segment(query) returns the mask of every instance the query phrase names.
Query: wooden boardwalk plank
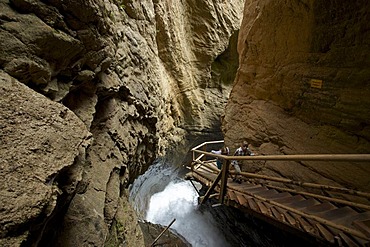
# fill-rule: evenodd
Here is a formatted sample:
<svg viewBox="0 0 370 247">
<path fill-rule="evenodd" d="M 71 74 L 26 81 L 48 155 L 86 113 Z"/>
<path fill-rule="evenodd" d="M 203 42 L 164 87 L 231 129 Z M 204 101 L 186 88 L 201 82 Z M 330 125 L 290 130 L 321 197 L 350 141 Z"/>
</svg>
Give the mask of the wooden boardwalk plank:
<svg viewBox="0 0 370 247">
<path fill-rule="evenodd" d="M 357 226 L 355 222 L 361 221 L 365 221 L 369 220 L 370 222 L 370 212 L 365 212 L 363 213 L 358 213 L 354 215 L 350 214 L 352 215 L 345 216 L 341 218 L 333 219 L 332 221 L 338 224 L 340 224 L 348 227 L 357 229 L 364 233 L 364 234 L 370 238 L 370 225 L 366 227 L 368 232 L 367 234 L 365 229 L 361 229 L 358 227 Z"/>
<path fill-rule="evenodd" d="M 311 234 L 312 235 L 316 235 L 315 229 L 313 225 L 305 219 L 303 217 L 299 217 L 298 220 L 301 226 L 306 232 Z"/>
<path fill-rule="evenodd" d="M 263 202 L 258 201 L 256 202 L 262 214 L 269 216 L 271 216 L 270 210 L 269 210 Z"/>
<path fill-rule="evenodd" d="M 243 194 L 236 192 L 235 193 L 240 204 L 240 205 L 247 206 L 248 206 L 248 202 L 246 198 L 245 198 Z"/>
<path fill-rule="evenodd" d="M 271 210 L 274 217 L 279 221 L 283 221 L 283 217 L 281 213 L 274 207 L 271 207 Z"/>
<path fill-rule="evenodd" d="M 351 238 L 346 234 L 341 232 L 340 234 L 339 232 L 339 235 L 342 240 L 345 244 L 345 246 L 351 247 L 355 247 L 359 246 L 359 243 Z"/>
<path fill-rule="evenodd" d="M 269 196 L 268 199 L 272 200 L 277 201 L 277 199 L 285 199 L 283 198 L 287 199 L 292 197 L 292 195 L 291 194 L 287 192 L 282 192 L 284 193 L 279 193 Z"/>
<path fill-rule="evenodd" d="M 295 202 L 294 202 L 287 204 L 289 206 L 296 209 L 301 209 L 309 207 L 320 204 L 318 201 L 312 198 L 309 198 L 309 199 L 301 201 Z"/>
<path fill-rule="evenodd" d="M 353 226 L 362 232 L 367 236 L 370 238 L 370 219 L 365 219 L 367 220 L 354 220 L 352 224 L 353 224 Z"/>
<path fill-rule="evenodd" d="M 311 223 L 311 225 L 313 229 L 313 233 L 311 233 L 317 236 L 320 236 L 320 234 L 319 230 L 316 225 L 317 225 L 318 222 L 314 220 L 307 218 L 304 219 L 307 221 L 310 225 Z"/>
<path fill-rule="evenodd" d="M 260 212 L 256 203 L 254 199 L 252 198 L 248 199 L 247 199 L 249 206 L 251 209 L 257 212 Z"/>
<path fill-rule="evenodd" d="M 295 221 L 295 225 L 297 229 L 299 229 L 303 230 L 303 229 L 298 219 L 302 216 L 300 216 L 292 212 L 287 212 L 287 214 L 289 214 Z"/>
<path fill-rule="evenodd" d="M 282 204 L 289 204 L 293 202 L 297 202 L 301 201 L 306 200 L 303 196 L 299 195 L 295 195 L 295 196 L 284 198 L 278 198 L 274 199 L 274 201 Z"/>
<path fill-rule="evenodd" d="M 293 226 L 297 225 L 296 224 L 296 220 L 285 210 L 278 207 L 276 207 L 276 210 L 278 210 L 280 214 L 283 214 L 285 218 L 287 223 Z"/>
<path fill-rule="evenodd" d="M 323 203 L 309 207 L 302 209 L 303 212 L 309 213 L 313 213 L 315 214 L 324 212 L 329 211 L 335 209 L 337 209 L 337 207 L 330 203 L 326 202 Z"/>
<path fill-rule="evenodd" d="M 248 192 L 250 193 L 254 193 L 255 194 L 259 192 L 265 191 L 269 190 L 265 187 L 261 186 L 259 187 L 251 189 L 253 188 L 248 188 L 244 190 Z"/>
<path fill-rule="evenodd" d="M 236 194 L 235 195 L 234 191 L 230 190 L 228 190 L 228 193 L 230 200 L 237 202 L 238 202 Z"/>
<path fill-rule="evenodd" d="M 318 213 L 317 215 L 328 220 L 335 222 L 339 222 L 341 221 L 340 219 L 348 217 L 348 218 L 354 216 L 358 215 L 358 213 L 352 209 L 348 207 L 341 207 L 343 208 L 338 208 L 331 210 L 323 212 Z"/>
<path fill-rule="evenodd" d="M 334 235 L 325 227 L 327 226 L 322 225 L 319 223 L 317 223 L 316 226 L 320 234 L 324 239 L 333 244 L 334 242 Z"/>
<path fill-rule="evenodd" d="M 268 199 L 272 196 L 278 194 L 278 192 L 277 191 L 272 189 L 273 190 L 269 189 L 271 190 L 260 191 L 253 194 L 255 194 L 264 198 Z"/>
</svg>

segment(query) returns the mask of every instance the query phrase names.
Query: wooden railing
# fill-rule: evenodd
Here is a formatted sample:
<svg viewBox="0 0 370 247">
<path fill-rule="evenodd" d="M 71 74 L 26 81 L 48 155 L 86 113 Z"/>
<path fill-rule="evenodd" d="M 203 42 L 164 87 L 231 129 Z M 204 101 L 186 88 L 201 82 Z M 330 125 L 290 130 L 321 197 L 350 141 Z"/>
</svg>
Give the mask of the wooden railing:
<svg viewBox="0 0 370 247">
<path fill-rule="evenodd" d="M 205 142 L 191 149 L 193 157 L 193 161 L 191 166 L 191 170 L 194 171 L 194 165 L 209 165 L 206 161 L 207 157 L 219 158 L 223 160 L 223 165 L 215 180 L 202 199 L 200 203 L 204 203 L 210 197 L 211 193 L 221 180 L 219 199 L 220 203 L 224 203 L 224 199 L 226 192 L 228 177 L 230 173 L 229 168 L 231 160 L 262 161 L 324 161 L 347 162 L 369 162 L 366 164 L 370 165 L 370 154 L 309 154 L 287 155 L 267 155 L 245 156 L 231 156 L 215 154 L 207 151 L 207 147 L 215 147 L 217 150 L 224 141 L 215 141 Z M 351 189 L 320 184 L 297 181 L 280 177 L 274 177 L 244 172 L 240 172 L 239 175 L 249 179 L 256 179 L 268 181 L 279 182 L 285 184 L 289 184 L 304 187 L 329 191 L 366 198 L 366 199 L 370 199 L 370 193 Z M 295 193 L 302 194 L 308 194 L 311 196 L 357 207 L 369 210 L 370 206 L 363 204 L 355 203 L 341 199 L 329 197 L 297 190 L 293 190 Z M 278 187 L 282 190 L 291 191 L 292 189 Z M 235 174 L 232 171 L 231 174 Z"/>
</svg>

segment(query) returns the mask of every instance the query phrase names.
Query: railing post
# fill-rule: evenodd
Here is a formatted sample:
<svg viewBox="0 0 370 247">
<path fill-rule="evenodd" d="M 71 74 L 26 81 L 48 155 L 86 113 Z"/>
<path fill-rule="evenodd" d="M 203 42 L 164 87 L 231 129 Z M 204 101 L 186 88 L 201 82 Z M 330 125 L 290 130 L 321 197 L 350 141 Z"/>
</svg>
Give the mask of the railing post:
<svg viewBox="0 0 370 247">
<path fill-rule="evenodd" d="M 192 173 L 194 171 L 194 167 L 195 155 L 195 151 L 192 151 L 192 156 L 191 169 Z"/>
<path fill-rule="evenodd" d="M 207 152 L 207 144 L 205 144 L 203 148 L 203 151 Z M 206 156 L 203 156 L 201 160 L 203 161 L 206 160 Z"/>
<path fill-rule="evenodd" d="M 224 198 L 226 194 L 227 183 L 228 177 L 229 172 L 230 160 L 225 160 L 223 161 L 222 170 L 221 184 L 219 200 L 222 205 L 224 202 Z"/>
<path fill-rule="evenodd" d="M 202 205 L 210 196 L 212 192 L 218 184 L 222 176 L 222 170 L 217 176 L 215 180 L 211 186 L 210 186 L 208 190 L 204 196 L 201 200 L 199 204 L 200 205 Z"/>
</svg>

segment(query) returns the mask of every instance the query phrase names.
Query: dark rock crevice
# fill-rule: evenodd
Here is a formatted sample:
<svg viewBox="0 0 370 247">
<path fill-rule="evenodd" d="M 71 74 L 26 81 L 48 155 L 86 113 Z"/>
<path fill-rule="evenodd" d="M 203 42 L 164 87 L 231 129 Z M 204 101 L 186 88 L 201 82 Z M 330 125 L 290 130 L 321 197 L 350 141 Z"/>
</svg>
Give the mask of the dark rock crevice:
<svg viewBox="0 0 370 247">
<path fill-rule="evenodd" d="M 239 31 L 237 29 L 232 35 L 229 40 L 229 44 L 226 50 L 217 57 L 215 59 L 211 66 L 212 72 L 212 76 L 213 78 L 212 82 L 217 82 L 216 85 L 219 86 L 222 92 L 222 87 L 231 85 L 234 81 L 237 70 L 239 66 L 239 60 L 237 50 L 237 44 Z"/>
<path fill-rule="evenodd" d="M 63 229 L 64 225 L 62 224 L 64 215 L 67 211 L 71 201 L 76 193 L 83 191 L 80 184 L 82 177 L 81 158 L 76 158 L 75 164 L 70 167 L 65 168 L 52 178 L 52 181 L 48 181 L 56 187 L 56 192 L 55 197 L 57 198 L 55 202 L 55 207 L 52 212 L 47 215 L 41 215 L 40 217 L 45 220 L 39 224 L 32 224 L 30 231 L 30 236 L 27 240 L 23 245 L 26 246 L 55 246 L 54 243 L 58 240 L 59 236 L 59 232 Z"/>
</svg>

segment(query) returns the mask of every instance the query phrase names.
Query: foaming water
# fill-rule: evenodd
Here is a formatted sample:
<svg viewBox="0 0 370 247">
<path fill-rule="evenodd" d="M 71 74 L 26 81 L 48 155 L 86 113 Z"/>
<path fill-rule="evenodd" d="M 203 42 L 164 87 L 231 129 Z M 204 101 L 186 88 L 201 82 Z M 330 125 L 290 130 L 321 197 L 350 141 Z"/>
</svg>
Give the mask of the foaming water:
<svg viewBox="0 0 370 247">
<path fill-rule="evenodd" d="M 188 241 L 193 247 L 222 247 L 233 246 L 284 247 L 297 246 L 306 247 L 313 246 L 312 243 L 291 234 L 285 233 L 255 218 L 224 206 L 214 207 L 210 207 L 207 203 L 199 209 L 197 203 L 198 194 L 192 184 L 188 181 L 179 178 L 175 169 L 169 165 L 158 162 L 150 167 L 147 172 L 136 179 L 130 189 L 130 200 L 141 220 L 145 220 L 153 223 L 168 226 L 174 218 L 176 222 L 170 227 Z"/>
<path fill-rule="evenodd" d="M 150 199 L 151 196 L 156 193 L 164 190 L 164 189 L 170 181 L 176 179 L 176 175 L 173 170 L 170 166 L 166 166 L 159 162 L 158 162 L 149 167 L 149 168 L 144 174 L 138 177 L 130 187 L 130 194 L 129 199 L 141 219 L 145 219 L 145 217 Z"/>
<path fill-rule="evenodd" d="M 163 225 L 167 225 L 174 219 L 176 219 L 175 223 L 171 227 L 184 237 L 193 246 L 228 246 L 225 239 L 213 220 L 212 215 L 206 212 L 201 212 L 197 210 L 197 193 L 189 181 L 180 181 L 176 182 L 170 182 L 166 188 L 161 192 L 155 194 L 151 197 L 146 217 L 146 220 L 150 222 Z"/>
<path fill-rule="evenodd" d="M 170 228 L 174 230 L 188 241 L 194 247 L 212 246 L 217 247 L 225 247 L 230 245 L 227 243 L 223 234 L 219 229 L 212 215 L 206 211 L 198 211 L 197 202 L 198 195 L 195 189 L 190 182 L 179 178 L 173 168 L 164 166 L 163 164 L 158 163 L 150 167 L 148 171 L 136 180 L 130 190 L 130 199 L 137 212 L 147 221 L 165 226 L 169 225 L 172 220 L 176 219 L 175 223 Z"/>
</svg>

